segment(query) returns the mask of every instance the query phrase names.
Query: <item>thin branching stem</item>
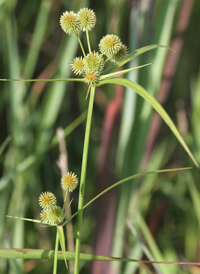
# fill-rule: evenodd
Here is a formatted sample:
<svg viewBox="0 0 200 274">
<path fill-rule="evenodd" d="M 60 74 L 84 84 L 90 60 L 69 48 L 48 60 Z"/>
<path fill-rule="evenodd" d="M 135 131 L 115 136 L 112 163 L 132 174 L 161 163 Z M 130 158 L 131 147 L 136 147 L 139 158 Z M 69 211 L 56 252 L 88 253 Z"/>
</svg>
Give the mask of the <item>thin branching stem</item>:
<svg viewBox="0 0 200 274">
<path fill-rule="evenodd" d="M 85 136 L 83 152 L 82 165 L 81 173 L 80 186 L 79 192 L 78 213 L 77 231 L 76 240 L 75 261 L 75 266 L 74 273 L 78 274 L 79 272 L 79 259 L 80 255 L 81 235 L 82 219 L 83 213 L 83 209 L 84 195 L 85 189 L 86 173 L 87 167 L 88 151 L 89 145 L 90 133 L 92 117 L 93 108 L 95 91 L 95 87 L 93 86 L 92 85 L 91 89 L 89 101 L 88 114 L 87 118 Z"/>
<path fill-rule="evenodd" d="M 86 27 L 86 35 L 88 47 L 89 53 L 91 53 L 91 49 L 89 37 L 88 29 Z"/>
<path fill-rule="evenodd" d="M 66 191 L 63 205 L 63 211 L 65 208 L 65 206 L 67 198 L 68 192 L 68 188 L 67 191 Z"/>
<path fill-rule="evenodd" d="M 78 35 L 77 34 L 78 41 L 79 43 L 84 56 L 85 58 L 86 56 L 85 51 L 83 47 L 82 43 Z"/>
<path fill-rule="evenodd" d="M 57 272 L 57 265 L 58 255 L 58 251 L 59 237 L 58 232 L 57 230 L 56 237 L 55 248 L 54 259 L 53 274 L 56 274 Z"/>
</svg>

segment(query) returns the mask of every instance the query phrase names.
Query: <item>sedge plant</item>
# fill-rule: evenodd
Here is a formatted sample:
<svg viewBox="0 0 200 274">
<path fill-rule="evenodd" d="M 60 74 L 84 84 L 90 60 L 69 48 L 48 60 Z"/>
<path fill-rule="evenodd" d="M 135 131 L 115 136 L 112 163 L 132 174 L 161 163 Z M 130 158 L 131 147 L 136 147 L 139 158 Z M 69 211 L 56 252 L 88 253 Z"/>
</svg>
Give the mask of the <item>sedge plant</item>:
<svg viewBox="0 0 200 274">
<path fill-rule="evenodd" d="M 121 40 L 117 35 L 111 34 L 107 34 L 99 41 L 98 50 L 93 50 L 90 41 L 89 33 L 95 26 L 96 20 L 96 16 L 93 10 L 87 8 L 83 8 L 78 12 L 70 11 L 66 11 L 61 15 L 60 24 L 63 31 L 68 35 L 76 35 L 82 52 L 82 56 L 74 58 L 70 64 L 73 73 L 79 77 L 67 79 L 0 79 L 4 81 L 71 81 L 82 82 L 88 85 L 88 90 L 86 96 L 89 100 L 84 142 L 82 164 L 80 179 L 78 210 L 70 219 L 78 215 L 77 223 L 76 242 L 76 248 L 74 256 L 75 261 L 74 272 L 75 274 L 79 273 L 80 250 L 81 244 L 81 232 L 83 216 L 83 209 L 90 204 L 101 195 L 110 189 L 110 188 L 101 193 L 84 206 L 84 196 L 86 180 L 86 172 L 87 168 L 90 134 L 95 92 L 97 87 L 107 84 L 120 84 L 133 90 L 150 103 L 163 119 L 169 127 L 190 157 L 195 165 L 198 167 L 198 163 L 183 139 L 170 117 L 156 99 L 152 96 L 142 87 L 138 84 L 124 78 L 116 78 L 120 75 L 123 75 L 133 70 L 138 69 L 153 63 L 151 63 L 128 69 L 115 71 L 136 57 L 148 51 L 161 47 L 168 49 L 164 46 L 158 45 L 152 45 L 141 48 L 129 53 L 127 46 L 123 44 Z M 49 226 L 56 226 L 57 230 L 54 261 L 54 274 L 57 272 L 58 246 L 59 240 L 67 268 L 67 258 L 65 254 L 65 240 L 63 226 L 70 220 L 64 221 L 65 214 L 64 210 L 68 191 L 73 191 L 78 183 L 77 177 L 72 173 L 68 173 L 62 178 L 61 183 L 63 189 L 67 191 L 62 209 L 56 203 L 56 199 L 53 193 L 47 192 L 42 193 L 39 198 L 39 203 L 42 208 L 41 217 L 42 221 L 36 221 Z M 87 50 L 83 45 L 80 38 L 80 32 L 85 32 L 87 44 Z M 127 178 L 115 184 L 112 187 L 116 186 L 136 177 L 131 176 L 131 178 Z M 66 181 L 71 184 L 66 186 Z M 148 173 L 138 174 L 142 176 Z"/>
</svg>

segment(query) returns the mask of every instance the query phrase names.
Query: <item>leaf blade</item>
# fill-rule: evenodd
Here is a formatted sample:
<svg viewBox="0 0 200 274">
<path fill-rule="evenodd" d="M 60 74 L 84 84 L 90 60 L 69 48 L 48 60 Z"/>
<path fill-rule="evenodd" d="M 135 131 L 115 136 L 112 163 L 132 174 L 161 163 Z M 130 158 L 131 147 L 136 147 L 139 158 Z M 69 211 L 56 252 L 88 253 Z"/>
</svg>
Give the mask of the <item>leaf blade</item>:
<svg viewBox="0 0 200 274">
<path fill-rule="evenodd" d="M 127 79 L 123 79 L 116 78 L 107 80 L 101 82 L 100 85 L 112 83 L 113 84 L 120 84 L 126 87 L 130 88 L 140 95 L 143 98 L 151 104 L 153 108 L 157 111 L 162 118 L 169 127 L 174 134 L 185 150 L 190 157 L 197 168 L 199 168 L 199 164 L 197 162 L 195 158 L 188 147 L 177 129 L 175 125 L 167 113 L 164 109 L 152 95 L 148 93 L 145 89 L 138 84 L 131 81 Z"/>
<path fill-rule="evenodd" d="M 102 72 L 101 75 L 105 75 L 114 71 L 118 68 L 124 65 L 136 57 L 144 53 L 153 49 L 155 49 L 161 47 L 168 49 L 173 50 L 166 46 L 160 45 L 155 44 L 155 45 L 146 46 L 138 49 L 134 51 L 129 54 L 128 55 L 128 56 L 124 61 L 118 62 L 115 64 L 111 66 Z"/>
</svg>

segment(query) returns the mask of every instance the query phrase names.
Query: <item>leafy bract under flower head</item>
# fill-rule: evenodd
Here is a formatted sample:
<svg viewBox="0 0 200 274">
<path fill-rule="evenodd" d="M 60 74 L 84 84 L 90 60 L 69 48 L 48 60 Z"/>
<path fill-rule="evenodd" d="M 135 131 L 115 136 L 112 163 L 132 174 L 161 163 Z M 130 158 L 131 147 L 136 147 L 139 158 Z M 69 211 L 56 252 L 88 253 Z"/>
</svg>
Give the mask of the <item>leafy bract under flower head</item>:
<svg viewBox="0 0 200 274">
<path fill-rule="evenodd" d="M 77 35 L 80 29 L 80 22 L 77 14 L 72 11 L 68 12 L 69 11 L 65 11 L 62 15 L 60 19 L 60 23 L 61 27 L 65 33 L 66 32 L 69 35 Z"/>
<path fill-rule="evenodd" d="M 108 58 L 117 53 L 119 50 L 122 44 L 120 38 L 118 36 L 111 34 L 109 34 L 105 36 L 100 40 L 99 46 L 101 53 L 105 54 Z"/>
<path fill-rule="evenodd" d="M 95 13 L 91 10 L 87 8 L 85 8 L 81 9 L 78 13 L 78 17 L 80 21 L 80 26 L 82 31 L 86 31 L 86 29 L 90 31 L 95 25 L 96 23 L 96 17 Z"/>
<path fill-rule="evenodd" d="M 68 173 L 62 176 L 61 181 L 61 185 L 62 189 L 66 190 L 70 190 L 68 191 L 72 192 L 74 191 L 78 184 L 78 180 L 77 176 L 73 173 L 72 172 L 68 172 Z"/>
<path fill-rule="evenodd" d="M 50 192 L 46 192 L 42 193 L 39 197 L 39 205 L 43 208 L 45 209 L 50 208 L 55 205 L 56 205 L 56 198 L 54 194 Z"/>
</svg>

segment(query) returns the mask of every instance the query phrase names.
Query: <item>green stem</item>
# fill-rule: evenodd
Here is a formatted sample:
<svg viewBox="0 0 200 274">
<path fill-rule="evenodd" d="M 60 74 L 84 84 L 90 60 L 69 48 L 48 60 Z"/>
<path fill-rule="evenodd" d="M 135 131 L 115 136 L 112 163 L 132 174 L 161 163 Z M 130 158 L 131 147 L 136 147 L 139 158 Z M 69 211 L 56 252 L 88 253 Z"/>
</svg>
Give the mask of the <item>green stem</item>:
<svg viewBox="0 0 200 274">
<path fill-rule="evenodd" d="M 65 209 L 65 205 L 68 193 L 68 189 L 67 189 L 64 200 L 63 207 L 63 211 Z"/>
<path fill-rule="evenodd" d="M 91 53 L 91 50 L 89 36 L 88 29 L 86 27 L 86 35 L 88 47 L 89 53 Z"/>
<path fill-rule="evenodd" d="M 93 85 L 91 88 L 89 103 L 87 120 L 86 125 L 85 138 L 84 143 L 83 154 L 82 163 L 81 176 L 79 194 L 78 212 L 77 231 L 76 240 L 75 261 L 75 266 L 74 273 L 77 274 L 79 273 L 79 259 L 80 255 L 81 235 L 81 228 L 82 224 L 83 208 L 84 196 L 85 186 L 86 174 L 87 164 L 88 154 L 89 142 L 91 125 L 92 117 L 93 106 L 94 102 L 95 88 Z"/>
<path fill-rule="evenodd" d="M 86 55 L 82 44 L 80 39 L 78 35 L 77 36 L 78 40 L 82 51 L 84 56 L 85 58 L 86 56 Z"/>
<path fill-rule="evenodd" d="M 59 241 L 58 230 L 56 234 L 55 250 L 54 259 L 53 274 L 56 274 L 57 272 L 57 267 L 58 253 L 58 247 Z"/>
</svg>

